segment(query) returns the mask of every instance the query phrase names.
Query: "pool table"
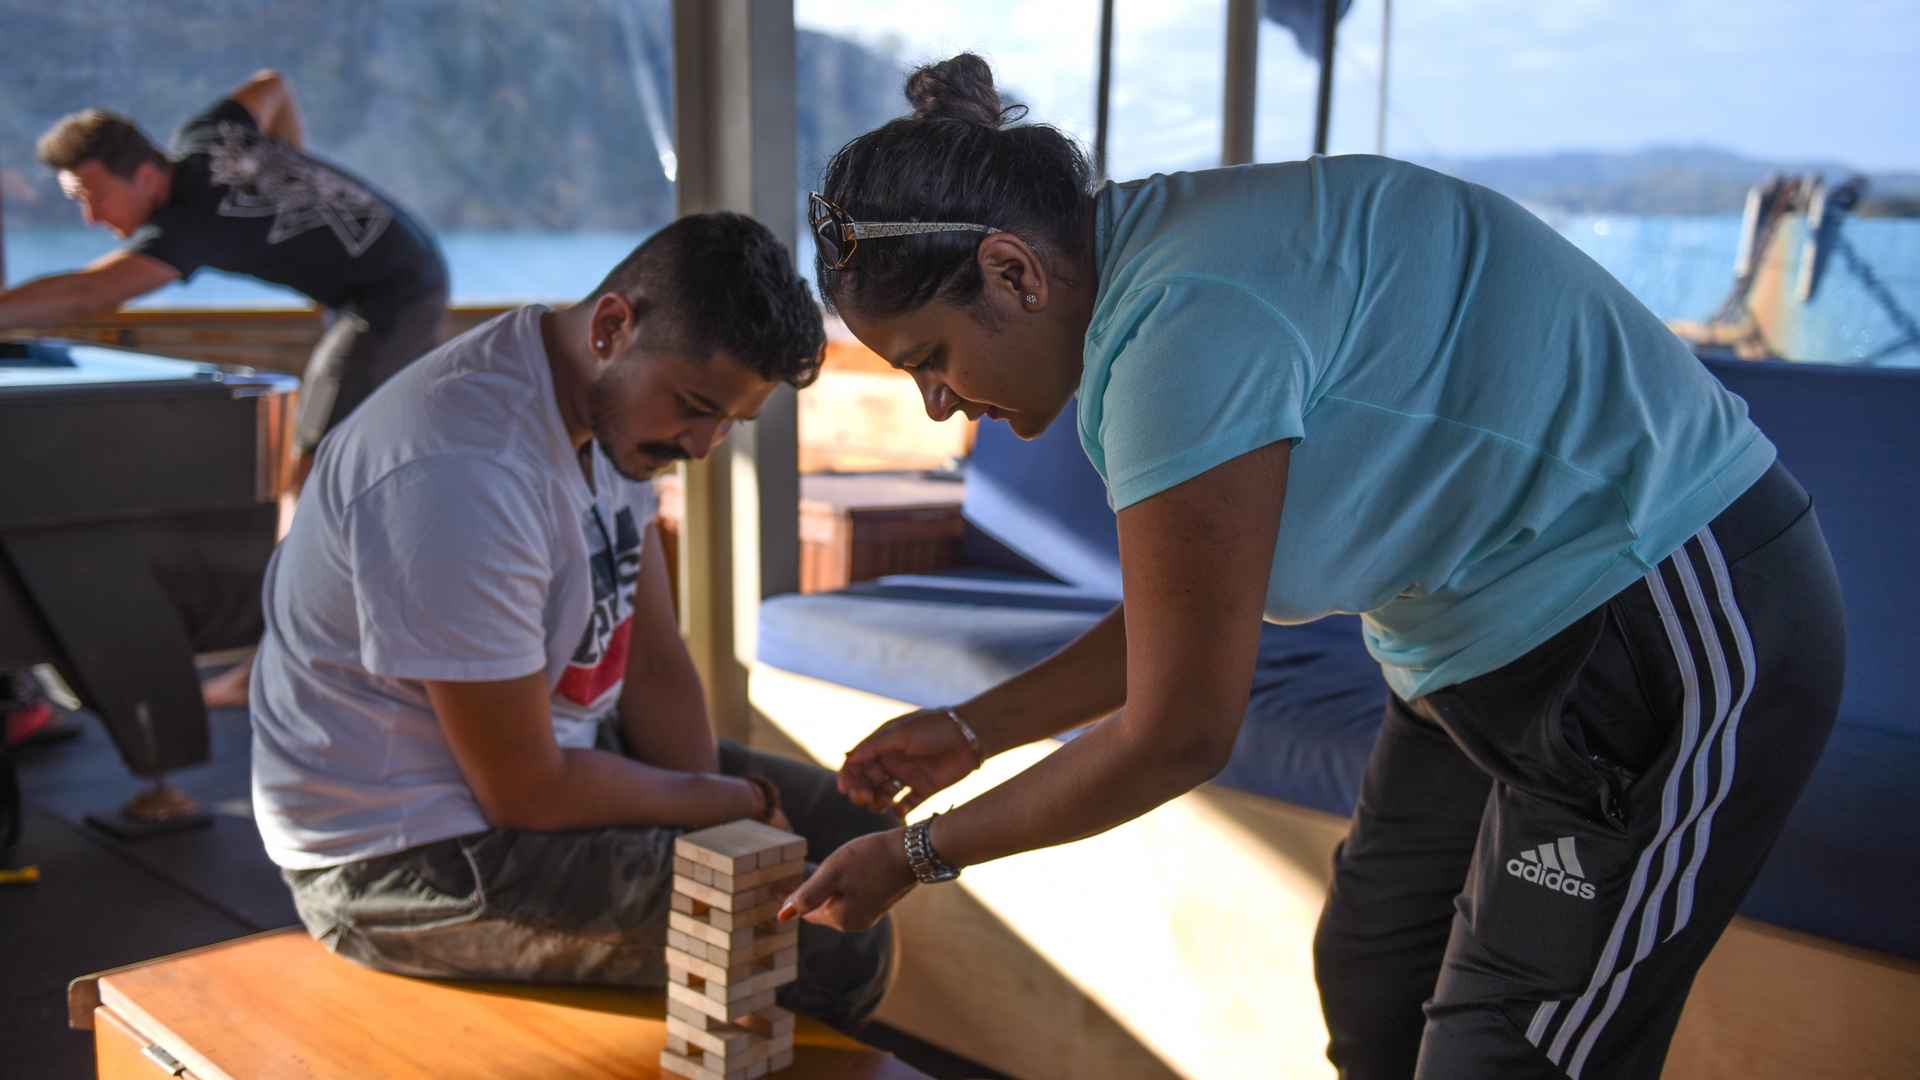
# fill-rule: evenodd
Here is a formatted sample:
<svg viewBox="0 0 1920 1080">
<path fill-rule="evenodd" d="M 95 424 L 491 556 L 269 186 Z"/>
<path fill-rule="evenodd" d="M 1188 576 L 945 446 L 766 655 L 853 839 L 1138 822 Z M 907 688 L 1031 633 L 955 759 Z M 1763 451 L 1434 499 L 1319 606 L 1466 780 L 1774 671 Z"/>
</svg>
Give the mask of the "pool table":
<svg viewBox="0 0 1920 1080">
<path fill-rule="evenodd" d="M 194 654 L 252 644 L 260 633 L 259 584 L 275 541 L 281 473 L 299 381 L 289 376 L 155 357 L 110 348 L 50 341 L 0 341 L 0 664 L 3 669 L 52 662 L 86 705 L 102 718 L 129 770 L 146 778 L 208 759 L 207 719 L 193 663 Z"/>
</svg>

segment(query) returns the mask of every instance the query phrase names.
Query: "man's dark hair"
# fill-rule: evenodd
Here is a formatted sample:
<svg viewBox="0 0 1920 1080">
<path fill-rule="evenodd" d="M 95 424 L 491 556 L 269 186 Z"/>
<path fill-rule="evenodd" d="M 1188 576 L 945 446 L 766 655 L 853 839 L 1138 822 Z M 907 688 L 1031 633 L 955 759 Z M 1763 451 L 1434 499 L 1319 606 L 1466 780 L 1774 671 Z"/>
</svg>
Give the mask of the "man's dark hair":
<svg viewBox="0 0 1920 1080">
<path fill-rule="evenodd" d="M 965 53 L 914 70 L 904 89 L 915 112 L 855 138 L 833 155 L 821 180 L 821 192 L 855 221 L 974 223 L 1014 233 L 1037 250 L 1063 278 L 1091 249 L 1087 210 L 1092 174 L 1086 157 L 1069 137 L 1049 125 L 1014 123 L 1025 116 L 1024 106 L 1003 107 L 988 64 L 975 54 Z M 822 253 L 815 262 L 822 297 L 830 307 L 881 317 L 904 313 L 936 298 L 962 307 L 978 299 L 985 284 L 975 258 L 982 237 L 976 232 L 942 232 L 862 241 L 845 269 L 833 270 Z"/>
<path fill-rule="evenodd" d="M 725 351 L 765 379 L 805 387 L 817 377 L 825 344 L 822 313 L 805 280 L 798 275 L 787 248 L 764 225 L 741 213 L 719 212 L 684 216 L 651 236 L 614 268 L 589 296 L 590 300 L 614 291 L 634 302 L 647 338 L 701 358 Z"/>
<path fill-rule="evenodd" d="M 36 150 L 39 161 L 56 170 L 72 170 L 89 161 L 97 161 L 111 174 L 121 179 L 130 179 L 141 164 L 165 165 L 167 159 L 127 117 L 100 109 L 87 109 L 67 116 L 56 122 L 37 142 Z"/>
</svg>

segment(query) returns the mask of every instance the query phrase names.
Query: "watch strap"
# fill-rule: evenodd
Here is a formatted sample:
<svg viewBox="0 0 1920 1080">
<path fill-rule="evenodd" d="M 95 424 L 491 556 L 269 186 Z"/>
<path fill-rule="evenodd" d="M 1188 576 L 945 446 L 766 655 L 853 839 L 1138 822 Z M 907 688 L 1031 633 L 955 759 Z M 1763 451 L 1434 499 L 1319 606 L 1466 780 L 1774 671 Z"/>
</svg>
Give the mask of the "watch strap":
<svg viewBox="0 0 1920 1080">
<path fill-rule="evenodd" d="M 908 826 L 903 835 L 903 843 L 910 868 L 918 882 L 930 884 L 954 880 L 961 873 L 958 869 L 947 864 L 933 847 L 930 837 L 930 828 L 936 814 Z"/>
</svg>

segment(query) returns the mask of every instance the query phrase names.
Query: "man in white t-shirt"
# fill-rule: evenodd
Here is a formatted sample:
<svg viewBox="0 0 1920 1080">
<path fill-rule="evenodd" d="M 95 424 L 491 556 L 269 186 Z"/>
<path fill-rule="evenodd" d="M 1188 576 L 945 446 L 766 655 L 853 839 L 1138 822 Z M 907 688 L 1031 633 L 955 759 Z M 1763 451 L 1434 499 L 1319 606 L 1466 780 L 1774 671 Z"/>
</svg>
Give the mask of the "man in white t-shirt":
<svg viewBox="0 0 1920 1080">
<path fill-rule="evenodd" d="M 819 309 L 781 242 L 740 214 L 683 217 L 634 250 L 584 301 L 556 311 L 533 305 L 507 313 L 427 354 L 384 385 L 323 442 L 290 531 L 269 566 L 264 592 L 266 630 L 252 682 L 254 810 L 269 854 L 283 869 L 307 929 L 339 953 L 379 969 L 417 975 L 661 986 L 674 837 L 684 830 L 751 816 L 801 832 L 813 858 L 890 822 L 842 800 L 825 770 L 715 742 L 697 673 L 678 634 L 648 479 L 677 460 L 704 457 L 735 423 L 752 419 L 781 382 L 803 387 L 815 376 L 825 342 Z M 877 1004 L 890 972 L 891 931 L 846 935 L 801 928 L 801 980 L 782 992 L 782 1003 L 844 1025 L 858 1022 Z"/>
</svg>

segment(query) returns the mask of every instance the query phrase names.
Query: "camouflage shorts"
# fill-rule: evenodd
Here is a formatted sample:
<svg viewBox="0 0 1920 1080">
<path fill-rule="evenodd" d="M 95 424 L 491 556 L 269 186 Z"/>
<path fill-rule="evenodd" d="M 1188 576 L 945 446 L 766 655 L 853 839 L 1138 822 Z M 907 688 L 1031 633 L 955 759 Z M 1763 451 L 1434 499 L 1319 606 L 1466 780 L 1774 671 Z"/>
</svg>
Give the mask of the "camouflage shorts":
<svg viewBox="0 0 1920 1080">
<path fill-rule="evenodd" d="M 663 956 L 672 883 L 672 846 L 681 829 L 657 827 L 545 832 L 493 829 L 334 867 L 284 872 L 303 922 L 312 935 L 337 953 L 378 970 L 421 977 L 662 987 L 666 978 Z M 891 974 L 892 927 L 885 921 L 866 932 L 846 934 L 802 923 L 799 980 L 778 992 L 781 1005 L 847 1028 L 860 1022 L 877 1006 Z M 817 766 L 721 743 L 721 771 L 764 775 L 779 785 L 785 810 L 815 861 L 852 838 L 892 825 L 888 819 L 853 806 L 836 792 L 831 773 Z"/>
</svg>

